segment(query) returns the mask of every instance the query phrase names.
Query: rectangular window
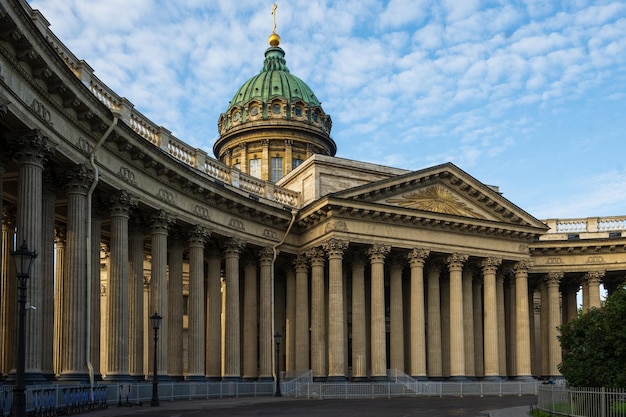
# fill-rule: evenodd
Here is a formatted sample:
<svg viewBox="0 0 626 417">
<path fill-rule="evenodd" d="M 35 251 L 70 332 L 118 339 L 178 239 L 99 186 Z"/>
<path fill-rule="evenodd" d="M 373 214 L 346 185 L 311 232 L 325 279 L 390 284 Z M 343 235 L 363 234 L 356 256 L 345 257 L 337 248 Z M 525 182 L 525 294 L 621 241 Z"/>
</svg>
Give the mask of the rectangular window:
<svg viewBox="0 0 626 417">
<path fill-rule="evenodd" d="M 253 176 L 257 178 L 261 178 L 261 160 L 257 158 L 258 159 L 251 159 L 249 162 L 249 175 Z"/>
<path fill-rule="evenodd" d="M 275 158 L 271 158 L 271 182 L 276 182 L 282 178 L 283 174 L 283 158 L 281 157 L 273 157 Z"/>
<path fill-rule="evenodd" d="M 295 168 L 302 164 L 303 160 L 301 159 L 293 159 L 292 162 L 292 169 L 296 169 Z"/>
</svg>

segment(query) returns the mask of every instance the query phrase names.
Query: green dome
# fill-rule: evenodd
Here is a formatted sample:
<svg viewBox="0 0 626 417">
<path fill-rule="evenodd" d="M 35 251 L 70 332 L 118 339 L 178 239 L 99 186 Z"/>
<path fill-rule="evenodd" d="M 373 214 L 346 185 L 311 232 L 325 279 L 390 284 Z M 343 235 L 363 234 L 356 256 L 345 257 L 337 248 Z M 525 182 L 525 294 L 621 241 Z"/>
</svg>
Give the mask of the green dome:
<svg viewBox="0 0 626 417">
<path fill-rule="evenodd" d="M 229 108 L 238 105 L 244 105 L 255 99 L 259 100 L 266 103 L 273 98 L 280 97 L 290 103 L 301 100 L 310 106 L 321 106 L 320 102 L 307 84 L 297 77 L 291 74 L 286 65 L 285 54 L 282 48 L 277 46 L 266 49 L 264 64 L 261 72 L 244 83 L 234 96 L 230 103 Z"/>
</svg>

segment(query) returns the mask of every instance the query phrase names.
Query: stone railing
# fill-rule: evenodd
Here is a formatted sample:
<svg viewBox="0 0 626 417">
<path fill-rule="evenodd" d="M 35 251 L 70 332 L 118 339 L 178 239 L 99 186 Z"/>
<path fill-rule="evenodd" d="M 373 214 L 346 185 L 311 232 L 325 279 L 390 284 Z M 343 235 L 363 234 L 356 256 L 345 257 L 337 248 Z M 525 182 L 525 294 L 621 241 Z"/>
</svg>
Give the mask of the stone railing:
<svg viewBox="0 0 626 417">
<path fill-rule="evenodd" d="M 301 203 L 299 193 L 250 176 L 232 168 L 209 156 L 202 150 L 194 148 L 172 135 L 170 131 L 154 123 L 134 108 L 133 104 L 123 97 L 118 95 L 94 75 L 93 70 L 85 61 L 77 59 L 71 51 L 44 25 L 39 25 L 40 29 L 65 63 L 97 99 L 113 112 L 120 115 L 120 119 L 145 140 L 160 148 L 176 159 L 199 170 L 212 178 L 253 195 L 291 207 L 299 207 Z M 32 20 L 38 19 L 39 15 L 35 13 Z"/>
<path fill-rule="evenodd" d="M 544 220 L 544 223 L 551 228 L 546 234 L 591 234 L 589 235 L 606 234 L 612 232 L 626 232 L 626 216 L 614 216 L 610 217 L 596 217 L 572 219 L 552 219 Z"/>
</svg>

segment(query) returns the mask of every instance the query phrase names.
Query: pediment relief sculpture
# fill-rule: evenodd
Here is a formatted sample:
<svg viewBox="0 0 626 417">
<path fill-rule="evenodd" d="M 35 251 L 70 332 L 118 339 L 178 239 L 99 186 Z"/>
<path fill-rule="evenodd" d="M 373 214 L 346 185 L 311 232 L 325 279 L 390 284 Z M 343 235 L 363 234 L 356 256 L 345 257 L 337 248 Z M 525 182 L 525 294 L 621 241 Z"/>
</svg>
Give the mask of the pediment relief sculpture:
<svg viewBox="0 0 626 417">
<path fill-rule="evenodd" d="M 437 185 L 413 192 L 402 194 L 400 198 L 391 198 L 384 200 L 388 203 L 404 207 L 439 213 L 476 218 L 485 220 L 485 216 L 475 211 L 465 203 L 461 201 L 456 195 L 444 187 Z"/>
</svg>

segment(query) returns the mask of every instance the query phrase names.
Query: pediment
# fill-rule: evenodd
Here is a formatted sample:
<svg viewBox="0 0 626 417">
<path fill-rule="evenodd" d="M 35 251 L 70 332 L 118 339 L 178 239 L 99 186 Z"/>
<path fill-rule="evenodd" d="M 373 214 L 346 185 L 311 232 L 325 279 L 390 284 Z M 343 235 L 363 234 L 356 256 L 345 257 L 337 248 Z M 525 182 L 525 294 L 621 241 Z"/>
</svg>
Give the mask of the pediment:
<svg viewBox="0 0 626 417">
<path fill-rule="evenodd" d="M 542 228 L 547 228 L 544 224 L 502 196 L 496 188 L 482 183 L 451 163 L 444 164 L 356 187 L 334 194 L 334 198 L 354 200 L 413 211 L 437 213 L 462 218 L 483 220 Z"/>
</svg>

